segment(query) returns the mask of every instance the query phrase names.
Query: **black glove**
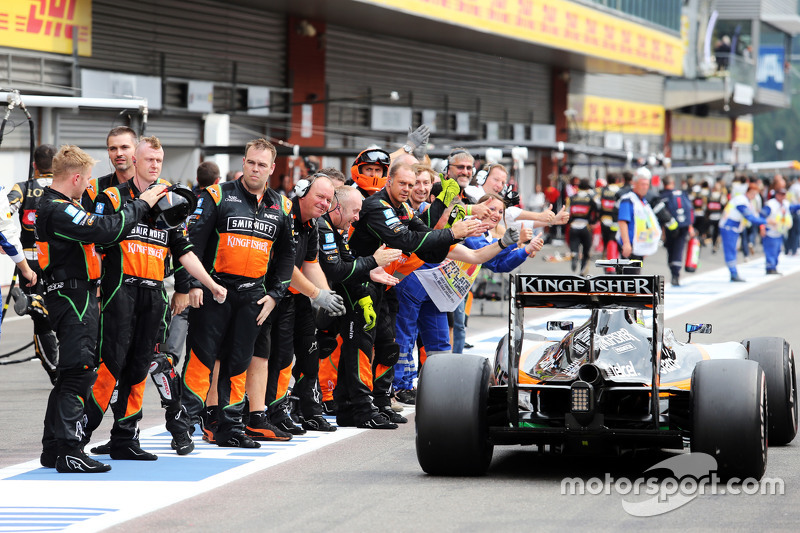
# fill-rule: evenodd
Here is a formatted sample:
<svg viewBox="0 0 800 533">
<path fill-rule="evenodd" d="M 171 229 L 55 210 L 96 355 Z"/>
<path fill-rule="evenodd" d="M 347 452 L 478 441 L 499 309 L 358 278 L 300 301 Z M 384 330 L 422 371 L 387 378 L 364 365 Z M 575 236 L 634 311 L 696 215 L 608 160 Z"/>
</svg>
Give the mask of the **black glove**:
<svg viewBox="0 0 800 533">
<path fill-rule="evenodd" d="M 501 192 L 501 196 L 504 198 L 504 202 L 506 207 L 516 206 L 520 204 L 520 197 L 518 192 L 514 190 L 511 185 L 506 185 Z"/>
</svg>

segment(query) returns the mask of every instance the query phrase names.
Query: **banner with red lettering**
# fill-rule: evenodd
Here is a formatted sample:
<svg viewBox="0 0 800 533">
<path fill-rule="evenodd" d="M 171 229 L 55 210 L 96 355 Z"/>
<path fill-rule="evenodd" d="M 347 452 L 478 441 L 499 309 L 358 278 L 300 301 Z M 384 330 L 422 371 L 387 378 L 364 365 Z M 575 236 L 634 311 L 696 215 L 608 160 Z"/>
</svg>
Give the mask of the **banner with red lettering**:
<svg viewBox="0 0 800 533">
<path fill-rule="evenodd" d="M 78 55 L 91 57 L 91 30 L 92 26 L 91 9 L 91 0 L 4 0 L 0 5 L 0 46 L 65 54 L 73 54 L 73 43 L 77 42 Z"/>
</svg>

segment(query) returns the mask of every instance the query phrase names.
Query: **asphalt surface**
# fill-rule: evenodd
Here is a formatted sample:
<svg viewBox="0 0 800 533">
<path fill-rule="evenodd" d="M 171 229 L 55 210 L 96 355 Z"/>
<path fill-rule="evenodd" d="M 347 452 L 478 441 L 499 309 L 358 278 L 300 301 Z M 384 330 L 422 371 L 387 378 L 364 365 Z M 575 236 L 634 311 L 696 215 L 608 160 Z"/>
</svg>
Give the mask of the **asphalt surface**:
<svg viewBox="0 0 800 533">
<path fill-rule="evenodd" d="M 413 416 L 409 423 L 394 431 L 368 431 L 249 476 L 222 487 L 114 527 L 113 531 L 151 530 L 188 531 L 234 530 L 363 531 L 388 528 L 400 531 L 474 531 L 519 529 L 554 530 L 589 528 L 593 530 L 627 530 L 647 528 L 678 530 L 796 530 L 800 519 L 800 457 L 797 452 L 798 443 L 770 449 L 766 477 L 781 477 L 785 486 L 784 495 L 701 495 L 686 505 L 661 516 L 636 518 L 623 511 L 620 494 L 588 495 L 561 495 L 561 481 L 566 477 L 592 478 L 604 476 L 638 478 L 648 467 L 669 456 L 656 452 L 618 458 L 592 458 L 540 455 L 530 447 L 497 447 L 488 476 L 477 478 L 438 478 L 426 475 L 419 468 L 415 454 Z M 737 341 L 750 336 L 772 335 L 785 337 L 793 346 L 800 346 L 796 309 L 800 275 L 794 273 L 733 297 L 713 301 L 684 315 L 667 320 L 666 326 L 682 332 L 684 322 L 711 322 L 715 330 L 701 342 Z M 0 468 L 38 457 L 42 417 L 50 383 L 37 362 L 0 367 L 4 379 L 0 388 Z M 506 326 L 505 302 L 489 302 L 474 309 L 467 337 Z M 11 310 L 11 321 L 4 322 L 0 354 L 27 343 L 31 330 L 30 320 L 15 319 Z M 164 423 L 155 390 L 147 387 L 143 428 Z M 568 273 L 569 263 L 550 263 L 537 258 L 526 262 L 525 272 Z M 663 249 L 645 264 L 644 273 L 668 273 Z M 711 255 L 704 249 L 700 272 L 724 266 L 720 254 Z M 564 253 L 564 247 L 547 246 L 540 256 Z M 109 417 L 95 435 L 103 435 L 110 427 Z"/>
</svg>

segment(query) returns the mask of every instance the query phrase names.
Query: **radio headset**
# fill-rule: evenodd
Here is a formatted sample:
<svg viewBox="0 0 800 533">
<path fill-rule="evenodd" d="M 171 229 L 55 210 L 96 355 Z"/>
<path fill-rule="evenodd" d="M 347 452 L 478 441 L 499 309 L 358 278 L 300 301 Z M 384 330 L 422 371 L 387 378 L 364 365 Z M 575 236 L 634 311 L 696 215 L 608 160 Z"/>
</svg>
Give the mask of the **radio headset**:
<svg viewBox="0 0 800 533">
<path fill-rule="evenodd" d="M 488 175 L 491 171 L 497 164 L 489 164 L 483 166 L 480 171 L 476 174 L 475 178 L 476 178 L 477 185 L 482 187 L 485 183 Z"/>
<path fill-rule="evenodd" d="M 308 193 L 313 182 L 320 176 L 325 177 L 331 179 L 326 174 L 320 173 L 316 173 L 307 178 L 300 179 L 295 186 L 293 191 L 295 195 L 298 199 L 305 197 Z"/>
<path fill-rule="evenodd" d="M 463 149 L 454 149 L 447 157 L 446 163 L 443 172 L 446 179 L 449 169 L 450 160 L 457 155 L 462 154 L 472 155 L 468 151 Z M 474 174 L 474 168 L 473 171 Z"/>
</svg>

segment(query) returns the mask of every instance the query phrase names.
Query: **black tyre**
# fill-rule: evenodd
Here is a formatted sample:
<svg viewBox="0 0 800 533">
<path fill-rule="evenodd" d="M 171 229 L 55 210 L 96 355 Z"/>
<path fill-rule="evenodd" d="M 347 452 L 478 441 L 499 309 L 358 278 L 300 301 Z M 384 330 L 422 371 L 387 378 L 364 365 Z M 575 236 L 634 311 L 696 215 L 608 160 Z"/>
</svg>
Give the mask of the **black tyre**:
<svg viewBox="0 0 800 533">
<path fill-rule="evenodd" d="M 724 479 L 735 477 L 760 479 L 765 472 L 767 457 L 767 390 L 765 373 L 755 361 L 722 359 L 701 361 L 697 364 L 693 372 L 691 384 L 693 427 L 690 450 L 708 454 L 716 458 L 719 476 Z"/>
<path fill-rule="evenodd" d="M 487 406 L 490 366 L 486 358 L 474 355 L 445 353 L 433 355 L 426 360 L 419 379 L 416 402 L 416 449 L 419 464 L 426 473 L 436 475 L 482 475 L 487 471 L 493 454 L 493 446 L 488 439 Z"/>
<path fill-rule="evenodd" d="M 793 351 L 785 339 L 778 337 L 757 337 L 743 340 L 742 343 L 749 352 L 749 359 L 756 361 L 760 364 L 766 375 L 768 400 L 769 445 L 787 445 L 795 438 L 798 428 L 797 383 L 796 378 Z"/>
</svg>

